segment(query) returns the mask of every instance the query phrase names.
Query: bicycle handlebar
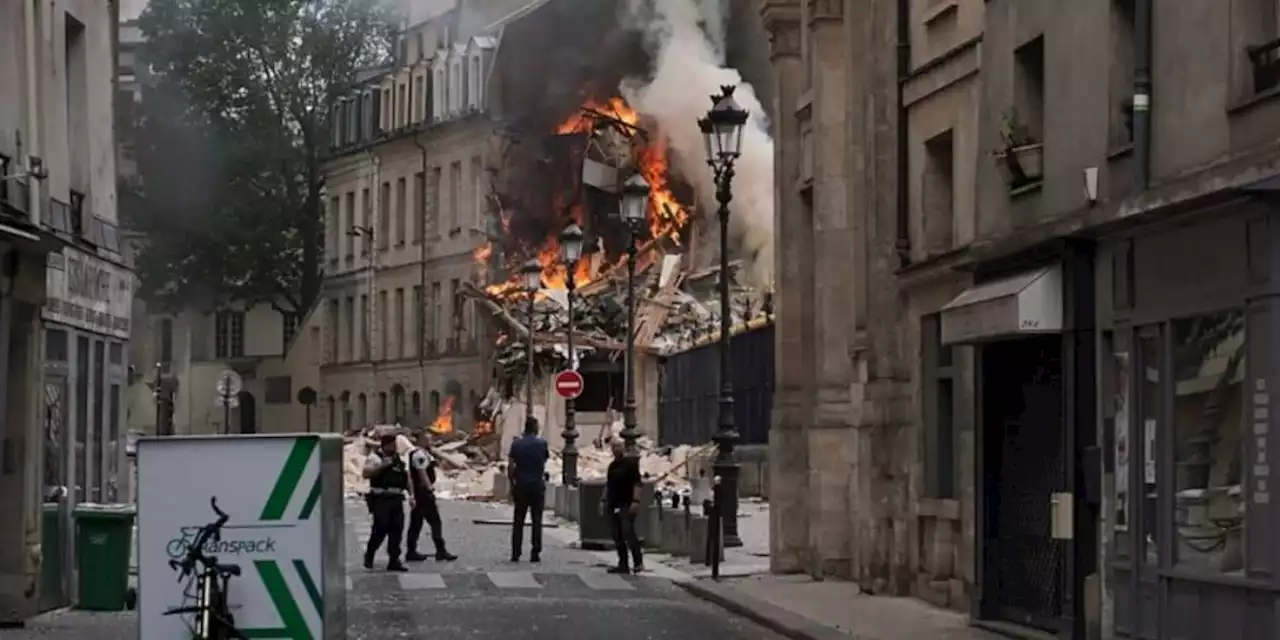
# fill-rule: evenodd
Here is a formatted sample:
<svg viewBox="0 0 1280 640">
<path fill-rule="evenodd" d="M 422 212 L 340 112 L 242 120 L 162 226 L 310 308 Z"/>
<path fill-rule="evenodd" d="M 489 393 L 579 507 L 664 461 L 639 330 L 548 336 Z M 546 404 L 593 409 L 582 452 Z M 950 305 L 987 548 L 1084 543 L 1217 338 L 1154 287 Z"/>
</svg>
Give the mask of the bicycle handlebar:
<svg viewBox="0 0 1280 640">
<path fill-rule="evenodd" d="M 205 555 L 203 550 L 205 546 L 211 539 L 215 541 L 220 540 L 220 532 L 224 524 L 229 520 L 229 515 L 218 508 L 216 497 L 211 497 L 210 506 L 218 517 L 215 521 L 202 527 L 193 542 L 189 545 L 185 556 L 182 561 L 170 561 L 171 567 L 176 570 L 180 570 L 179 582 L 187 578 L 194 570 L 197 563 L 208 566 L 212 564 L 209 558 Z"/>
</svg>

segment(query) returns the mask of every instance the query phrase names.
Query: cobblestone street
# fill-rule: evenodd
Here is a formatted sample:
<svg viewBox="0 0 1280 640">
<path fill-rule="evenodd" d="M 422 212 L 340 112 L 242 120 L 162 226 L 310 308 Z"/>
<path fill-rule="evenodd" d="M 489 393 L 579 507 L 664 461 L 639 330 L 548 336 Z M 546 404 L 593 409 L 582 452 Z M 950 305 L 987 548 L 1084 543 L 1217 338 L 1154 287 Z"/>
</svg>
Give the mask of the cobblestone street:
<svg viewBox="0 0 1280 640">
<path fill-rule="evenodd" d="M 650 575 L 621 577 L 607 574 L 599 555 L 570 548 L 566 533 L 548 529 L 540 564 L 509 563 L 509 525 L 482 523 L 509 519 L 509 507 L 469 502 L 442 502 L 441 507 L 450 548 L 460 559 L 446 564 L 432 560 L 412 565 L 410 573 L 394 574 L 381 570 L 386 558 L 381 554 L 372 572 L 361 568 L 360 559 L 370 524 L 362 503 L 347 504 L 348 637 L 360 639 L 418 638 L 447 639 L 497 638 L 539 640 L 573 636 L 617 640 L 658 638 L 683 639 L 714 637 L 718 640 L 775 640 L 781 637 L 682 591 L 659 570 Z M 50 639 L 136 640 L 136 618 L 131 614 L 97 614 L 69 611 L 48 614 L 30 622 L 25 630 L 0 632 L 3 640 Z"/>
</svg>

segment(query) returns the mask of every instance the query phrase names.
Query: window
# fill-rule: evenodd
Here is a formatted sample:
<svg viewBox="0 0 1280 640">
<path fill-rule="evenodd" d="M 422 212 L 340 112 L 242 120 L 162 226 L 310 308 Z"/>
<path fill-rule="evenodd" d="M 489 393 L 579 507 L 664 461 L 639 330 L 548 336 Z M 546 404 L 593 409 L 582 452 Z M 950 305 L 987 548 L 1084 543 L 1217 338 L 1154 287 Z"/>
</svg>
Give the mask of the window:
<svg viewBox="0 0 1280 640">
<path fill-rule="evenodd" d="M 1174 553 L 1177 563 L 1185 567 L 1222 573 L 1242 573 L 1245 518 L 1243 453 L 1246 417 L 1247 346 L 1243 311 L 1232 310 L 1172 321 L 1173 426 L 1174 528 L 1177 537 Z"/>
<path fill-rule="evenodd" d="M 413 209 L 409 214 L 413 221 L 412 227 L 413 231 L 414 242 L 418 243 L 422 242 L 424 234 L 424 224 L 426 197 L 425 189 L 426 185 L 425 176 L 423 172 L 417 172 L 414 177 L 414 204 Z"/>
<path fill-rule="evenodd" d="M 345 247 L 346 247 L 345 256 L 350 261 L 355 254 L 355 237 L 350 232 L 352 227 L 355 226 L 356 215 L 355 200 L 355 193 L 352 191 L 346 194 L 346 198 L 345 217 L 340 216 L 340 220 L 341 226 L 338 232 L 346 236 Z"/>
<path fill-rule="evenodd" d="M 405 321 L 405 290 L 398 287 L 395 291 L 394 313 L 391 320 L 392 333 L 394 342 L 393 345 L 393 351 L 397 357 L 402 358 L 407 356 L 407 350 L 404 327 Z"/>
<path fill-rule="evenodd" d="M 426 80 L 425 76 L 417 76 L 415 80 L 416 87 L 414 105 L 415 119 L 419 121 L 426 120 L 428 111 L 426 96 Z"/>
<path fill-rule="evenodd" d="M 1044 107 L 1044 39 L 1041 35 L 1015 50 L 1014 89 L 1014 109 L 1010 115 L 1023 125 L 1031 138 L 1036 141 L 1042 140 Z"/>
<path fill-rule="evenodd" d="M 168 364 L 173 362 L 173 319 L 166 317 L 158 320 L 157 324 L 156 347 L 156 361 L 163 364 Z"/>
<path fill-rule="evenodd" d="M 329 324 L 329 333 L 328 337 L 329 343 L 329 356 L 325 363 L 336 362 L 340 360 L 340 320 L 341 316 L 340 301 L 338 298 L 334 298 L 329 301 L 329 312 L 328 316 Z"/>
<path fill-rule="evenodd" d="M 355 330 L 356 319 L 354 296 L 347 296 L 346 301 L 345 346 L 345 361 L 352 361 L 356 360 Z"/>
<path fill-rule="evenodd" d="M 1231 3 L 1232 13 L 1231 31 L 1236 34 L 1244 48 L 1245 55 L 1238 57 L 1242 64 L 1238 85 L 1243 87 L 1242 96 L 1264 92 L 1280 85 L 1280 26 L 1276 0 L 1238 0 Z"/>
<path fill-rule="evenodd" d="M 388 306 L 388 294 L 386 290 L 378 292 L 377 307 L 376 312 L 379 317 L 379 346 L 378 359 L 386 360 L 389 356 L 389 341 L 391 330 L 391 317 L 390 310 Z"/>
<path fill-rule="evenodd" d="M 417 390 L 411 393 L 411 407 L 412 415 L 416 421 L 421 418 L 421 395 Z"/>
<path fill-rule="evenodd" d="M 405 126 L 408 121 L 408 115 L 407 111 L 408 103 L 408 94 L 406 85 L 402 83 L 397 86 L 397 98 L 396 102 L 397 114 L 396 124 L 397 128 Z"/>
<path fill-rule="evenodd" d="M 371 359 L 371 350 L 372 346 L 370 333 L 372 325 L 371 323 L 372 317 L 369 296 L 366 294 L 360 296 L 360 301 L 359 320 L 361 327 L 360 334 L 361 336 L 357 360 Z"/>
<path fill-rule="evenodd" d="M 461 228 L 464 209 L 461 198 L 463 181 L 461 162 L 455 162 L 451 164 L 451 178 L 446 229 L 448 234 L 452 236 L 456 230 Z"/>
<path fill-rule="evenodd" d="M 437 66 L 434 71 L 433 98 L 433 118 L 438 121 L 444 119 L 447 111 L 446 103 L 447 87 L 445 80 L 445 72 L 443 66 Z"/>
<path fill-rule="evenodd" d="M 344 100 L 339 99 L 333 104 L 331 112 L 332 134 L 332 143 L 334 147 L 341 147 L 344 143 L 344 128 L 343 124 L 344 112 Z"/>
<path fill-rule="evenodd" d="M 431 296 L 428 304 L 431 311 L 431 324 L 428 329 L 429 341 L 429 354 L 439 349 L 441 317 L 442 312 L 441 295 L 441 286 L 439 282 L 436 282 L 431 285 Z"/>
<path fill-rule="evenodd" d="M 474 222 L 473 227 L 478 228 L 484 228 L 483 222 L 484 220 L 483 213 L 484 209 L 485 193 L 483 186 L 483 177 L 482 162 L 480 157 L 476 157 L 472 159 L 470 164 L 472 189 L 472 218 Z"/>
<path fill-rule="evenodd" d="M 89 478 L 88 471 L 88 451 L 89 443 L 88 436 L 90 408 L 90 367 L 91 361 L 90 342 L 87 337 L 81 336 L 76 340 L 75 369 L 75 423 L 71 426 L 75 433 L 75 487 L 73 493 L 75 503 L 89 501 L 86 484 Z"/>
<path fill-rule="evenodd" d="M 387 131 L 395 128 L 394 119 L 394 99 L 390 87 L 381 90 L 381 114 L 382 130 Z"/>
<path fill-rule="evenodd" d="M 68 158 L 68 181 L 71 187 L 80 190 L 87 190 L 89 186 L 91 160 L 89 142 L 90 119 L 88 110 L 89 66 L 90 59 L 85 25 L 78 21 L 69 14 L 64 12 L 64 107 L 66 139 Z"/>
<path fill-rule="evenodd" d="M 282 353 L 287 351 L 297 333 L 299 319 L 297 315 L 293 313 L 284 313 L 282 316 L 282 336 L 283 340 Z"/>
<path fill-rule="evenodd" d="M 404 246 L 406 238 L 406 216 L 409 215 L 407 204 L 407 182 L 406 178 L 402 177 L 397 180 L 395 199 L 396 212 L 395 221 L 395 244 L 398 246 Z"/>
<path fill-rule="evenodd" d="M 589 364 L 580 367 L 584 378 L 584 387 L 583 392 L 575 402 L 576 410 L 586 412 L 603 412 L 611 408 L 616 409 L 622 406 L 625 393 L 625 378 L 619 365 L 615 366 L 603 365 L 597 362 L 593 365 Z"/>
<path fill-rule="evenodd" d="M 464 69 L 461 63 L 455 57 L 449 69 L 449 84 L 448 107 L 450 115 L 460 112 L 465 103 L 463 99 L 464 83 L 463 73 Z"/>
<path fill-rule="evenodd" d="M 105 501 L 112 502 L 117 502 L 121 499 L 117 492 L 119 487 L 118 476 L 119 469 L 120 421 L 120 410 L 121 388 L 120 384 L 111 384 L 109 389 L 107 400 L 107 414 L 108 430 L 106 455 L 107 459 L 105 481 L 109 491 Z M 119 345 L 111 345 L 115 347 Z"/>
<path fill-rule="evenodd" d="M 52 362 L 68 362 L 69 338 L 68 334 L 65 330 L 52 329 L 46 330 L 46 360 Z"/>
<path fill-rule="evenodd" d="M 102 463 L 108 448 L 107 433 L 104 422 L 106 412 L 104 375 L 105 367 L 105 342 L 95 339 L 94 345 L 92 389 L 93 403 L 93 430 L 96 437 L 96 444 L 90 447 L 91 463 L 97 470 L 91 486 L 91 501 L 102 502 L 104 489 L 109 478 Z"/>
<path fill-rule="evenodd" d="M 85 194 L 72 190 L 69 194 L 70 203 L 69 207 L 71 216 L 71 233 L 77 237 L 83 237 L 87 230 L 85 211 Z"/>
<path fill-rule="evenodd" d="M 429 186 L 429 191 L 428 195 L 431 205 L 427 213 L 427 224 L 428 232 L 434 237 L 439 237 L 441 234 L 440 222 L 441 214 L 441 203 L 442 169 L 438 167 L 432 170 L 432 177 Z"/>
<path fill-rule="evenodd" d="M 365 91 L 361 99 L 363 104 L 360 125 L 364 130 L 364 139 L 370 140 L 383 134 L 384 128 L 379 121 L 378 117 L 381 107 L 381 93 L 377 91 Z"/>
<path fill-rule="evenodd" d="M 1109 444 L 1110 460 L 1105 463 L 1114 476 L 1111 520 L 1115 543 L 1112 547 L 1117 558 L 1129 559 L 1130 553 L 1132 507 L 1131 500 L 1131 465 L 1133 446 L 1131 423 L 1132 361 L 1126 333 L 1120 332 L 1113 336 L 1107 332 L 1103 337 L 1104 344 L 1103 353 L 1110 354 L 1110 360 L 1103 367 L 1103 396 L 1102 401 L 1105 439 Z"/>
<path fill-rule="evenodd" d="M 481 55 L 477 53 L 470 58 L 470 64 L 468 100 L 468 106 L 472 109 L 479 109 L 483 107 L 482 100 L 482 94 L 483 78 L 481 74 Z"/>
<path fill-rule="evenodd" d="M 939 315 L 934 314 L 921 317 L 922 397 L 921 405 L 923 429 L 924 495 L 931 498 L 956 499 L 956 454 L 957 448 L 955 422 L 955 384 L 956 372 L 952 347 L 942 344 Z"/>
<path fill-rule="evenodd" d="M 361 208 L 362 213 L 361 216 L 360 227 L 364 229 L 372 228 L 370 222 L 372 211 L 372 203 L 370 197 L 370 189 L 364 187 L 361 192 L 361 199 L 362 203 Z M 367 256 L 369 252 L 370 246 L 369 238 L 366 236 L 361 238 L 361 256 Z"/>
<path fill-rule="evenodd" d="M 378 422 L 381 424 L 386 424 L 388 415 L 388 397 L 386 392 L 379 392 L 378 397 Z"/>
<path fill-rule="evenodd" d="M 1133 442 L 1134 458 L 1143 462 L 1140 470 L 1141 522 L 1139 557 L 1144 565 L 1158 564 L 1159 550 L 1157 543 L 1159 494 L 1162 490 L 1157 472 L 1158 436 L 1161 419 L 1163 364 L 1161 360 L 1161 334 L 1158 327 L 1148 327 L 1140 330 L 1137 340 L 1137 356 L 1136 369 L 1139 373 L 1138 390 L 1139 416 L 1142 434 L 1131 434 L 1131 439 L 1141 437 L 1140 441 Z"/>
<path fill-rule="evenodd" d="M 451 315 L 450 338 L 450 347 L 457 350 L 460 346 L 459 344 L 462 325 L 462 307 L 460 295 L 460 280 L 454 279 L 450 281 L 450 303 Z"/>
<path fill-rule="evenodd" d="M 366 395 L 363 393 L 359 393 L 357 401 L 357 408 L 358 428 L 364 428 L 369 426 L 368 417 L 368 403 Z"/>
<path fill-rule="evenodd" d="M 424 290 L 421 285 L 413 286 L 413 323 L 415 334 L 414 345 L 415 343 L 417 351 L 416 355 L 421 356 L 427 355 L 424 350 L 425 330 L 424 324 L 425 310 Z"/>
<path fill-rule="evenodd" d="M 948 130 L 927 141 L 924 146 L 925 158 L 921 189 L 921 209 L 926 255 L 938 255 L 952 249 L 955 244 L 954 181 L 954 148 L 952 131 Z"/>
<path fill-rule="evenodd" d="M 379 217 L 377 247 L 384 250 L 390 247 L 391 223 L 391 185 L 390 181 L 381 183 L 380 194 L 380 200 L 378 205 Z"/>
<path fill-rule="evenodd" d="M 244 313 L 236 311 L 225 311 L 216 313 L 215 320 L 215 358 L 220 359 L 243 357 L 244 353 Z"/>
<path fill-rule="evenodd" d="M 1112 149 L 1122 148 L 1132 142 L 1134 75 L 1134 49 L 1135 13 L 1134 0 L 1111 0 L 1111 14 L 1112 46 L 1110 78 L 1110 110 L 1109 142 Z"/>
<path fill-rule="evenodd" d="M 271 376 L 266 378 L 264 382 L 264 401 L 268 404 L 291 404 L 293 401 L 293 394 L 291 384 L 291 376 Z"/>
<path fill-rule="evenodd" d="M 327 250 L 330 262 L 336 264 L 340 255 L 340 246 L 341 230 L 342 224 L 341 219 L 340 198 L 335 196 L 330 199 L 327 218 L 329 229 Z"/>
</svg>

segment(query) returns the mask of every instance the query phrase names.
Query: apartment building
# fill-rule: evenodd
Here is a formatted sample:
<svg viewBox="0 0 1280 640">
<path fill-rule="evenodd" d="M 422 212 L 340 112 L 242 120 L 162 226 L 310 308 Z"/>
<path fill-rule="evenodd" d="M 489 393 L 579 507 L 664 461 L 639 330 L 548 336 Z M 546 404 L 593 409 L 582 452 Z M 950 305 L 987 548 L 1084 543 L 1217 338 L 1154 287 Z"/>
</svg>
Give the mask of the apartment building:
<svg viewBox="0 0 1280 640">
<path fill-rule="evenodd" d="M 323 296 L 324 327 L 321 410 L 332 430 L 382 423 L 427 424 L 448 408 L 454 422 L 466 428 L 491 381 L 487 329 L 477 307 L 458 293 L 465 283 L 487 281 L 473 254 L 486 241 L 492 220 L 490 155 L 494 129 L 486 108 L 489 73 L 498 39 L 482 28 L 524 3 L 510 2 L 462 3 L 405 29 L 400 36 L 395 64 L 354 81 L 349 95 L 334 106 L 334 157 L 327 163 L 326 276 Z"/>
<path fill-rule="evenodd" d="M 122 392 L 127 364 L 123 346 L 129 335 L 133 277 L 124 264 L 117 227 L 112 104 L 116 4 L 73 0 L 55 5 L 6 2 L 0 14 L 0 166 L 0 251 L 4 262 L 0 318 L 0 411 L 5 415 L 0 489 L 7 497 L 0 512 L 0 623 L 17 623 L 41 610 L 66 605 L 73 584 L 70 515 L 74 503 L 116 501 L 123 485 Z"/>
<path fill-rule="evenodd" d="M 1274 313 L 1278 87 L 1276 3 L 1239 0 L 1209 8 L 1138 0 L 1064 4 L 965 0 L 855 3 L 767 0 L 760 5 L 771 35 L 777 99 L 796 110 L 777 122 L 776 172 L 778 211 L 778 388 L 771 451 L 775 570 L 848 575 L 879 593 L 909 594 L 968 612 L 974 623 L 1029 636 L 1239 639 L 1277 635 L 1280 577 L 1267 452 L 1278 445 L 1269 399 L 1275 381 L 1270 317 Z"/>
</svg>

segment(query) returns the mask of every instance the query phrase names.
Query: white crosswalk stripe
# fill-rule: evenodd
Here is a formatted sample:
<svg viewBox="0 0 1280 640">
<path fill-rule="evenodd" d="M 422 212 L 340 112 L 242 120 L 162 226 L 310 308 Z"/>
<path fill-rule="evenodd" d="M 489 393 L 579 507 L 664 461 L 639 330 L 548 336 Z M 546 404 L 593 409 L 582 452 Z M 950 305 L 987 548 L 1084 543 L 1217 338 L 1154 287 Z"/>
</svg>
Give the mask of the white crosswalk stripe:
<svg viewBox="0 0 1280 640">
<path fill-rule="evenodd" d="M 620 575 L 615 574 L 592 572 L 581 572 L 578 575 L 585 584 L 592 589 L 597 590 L 635 590 L 634 586 Z"/>
<path fill-rule="evenodd" d="M 499 588 L 516 588 L 537 589 L 542 588 L 543 584 L 539 583 L 533 574 L 528 572 L 488 572 L 486 575 L 493 585 Z"/>
<path fill-rule="evenodd" d="M 585 588 L 594 591 L 608 591 L 617 592 L 637 590 L 636 583 L 623 576 L 589 571 L 576 571 L 560 573 L 543 573 L 508 571 L 497 571 L 469 573 L 437 573 L 412 571 L 394 576 L 400 589 L 407 592 L 458 590 L 470 590 L 478 587 L 489 586 L 501 590 L 524 591 L 551 589 L 557 590 L 577 588 Z M 348 577 L 347 590 L 353 589 L 352 579 Z M 361 579 L 357 578 L 354 584 L 358 584 Z"/>
<path fill-rule="evenodd" d="M 446 587 L 444 579 L 442 575 L 433 573 L 406 573 L 398 576 L 400 587 L 406 591 L 417 590 L 442 589 Z"/>
</svg>

